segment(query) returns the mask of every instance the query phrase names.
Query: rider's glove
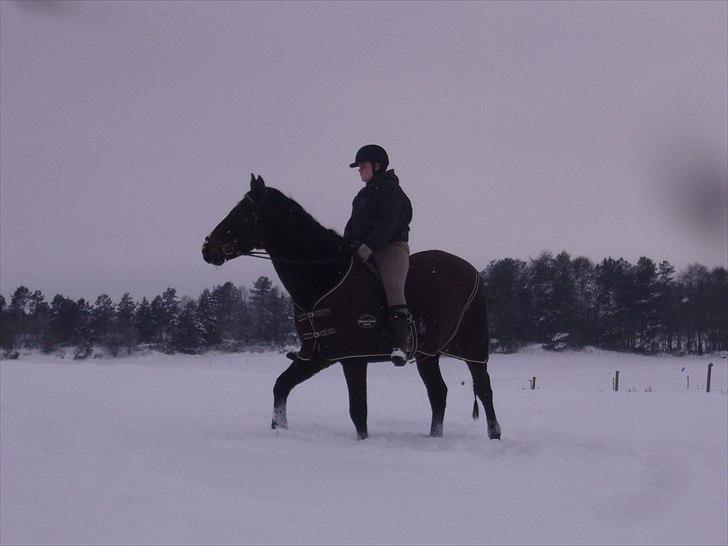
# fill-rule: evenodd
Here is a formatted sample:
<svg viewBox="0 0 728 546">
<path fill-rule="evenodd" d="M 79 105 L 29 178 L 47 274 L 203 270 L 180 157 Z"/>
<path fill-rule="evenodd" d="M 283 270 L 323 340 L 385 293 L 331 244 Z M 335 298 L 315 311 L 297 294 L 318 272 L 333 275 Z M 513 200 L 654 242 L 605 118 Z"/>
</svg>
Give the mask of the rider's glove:
<svg viewBox="0 0 728 546">
<path fill-rule="evenodd" d="M 366 245 L 365 244 L 361 244 L 358 248 L 356 252 L 357 256 L 363 261 L 361 262 L 366 262 L 372 254 L 372 250 Z"/>
</svg>

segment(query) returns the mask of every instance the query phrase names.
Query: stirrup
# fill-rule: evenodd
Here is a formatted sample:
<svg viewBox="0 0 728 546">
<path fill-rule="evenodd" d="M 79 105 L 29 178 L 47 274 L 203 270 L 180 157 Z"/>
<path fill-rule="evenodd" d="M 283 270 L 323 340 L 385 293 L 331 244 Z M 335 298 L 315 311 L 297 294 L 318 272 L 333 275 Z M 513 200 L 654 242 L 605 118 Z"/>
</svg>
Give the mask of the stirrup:
<svg viewBox="0 0 728 546">
<path fill-rule="evenodd" d="M 394 365 L 399 367 L 404 366 L 407 362 L 406 355 L 404 351 L 398 348 L 395 348 L 392 353 L 390 359 Z"/>
</svg>

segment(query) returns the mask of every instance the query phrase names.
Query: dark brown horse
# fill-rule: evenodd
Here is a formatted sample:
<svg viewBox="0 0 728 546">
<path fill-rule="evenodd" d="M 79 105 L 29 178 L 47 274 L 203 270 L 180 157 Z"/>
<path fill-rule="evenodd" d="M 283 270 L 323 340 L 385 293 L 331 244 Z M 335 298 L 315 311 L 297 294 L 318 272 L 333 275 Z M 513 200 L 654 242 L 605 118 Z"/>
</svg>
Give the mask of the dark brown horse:
<svg viewBox="0 0 728 546">
<path fill-rule="evenodd" d="M 349 392 L 350 414 L 360 439 L 367 438 L 366 374 L 368 362 L 388 360 L 391 347 L 385 314 L 386 304 L 376 268 L 363 264 L 353 257 L 346 240 L 334 231 L 323 227 L 296 202 L 274 188 L 266 187 L 262 178 L 251 175 L 251 189 L 203 242 L 202 253 L 205 261 L 218 266 L 241 255 L 256 255 L 255 248 L 267 252 L 280 279 L 295 304 L 296 327 L 302 342 L 302 349 L 293 356 L 293 363 L 276 379 L 272 428 L 287 428 L 286 407 L 287 397 L 294 387 L 338 361 L 342 364 Z M 414 341 L 408 352 L 410 358 L 416 360 L 418 371 L 425 385 L 432 409 L 431 436 L 442 436 L 447 389 L 439 368 L 439 357 L 444 354 L 466 361 L 473 380 L 475 399 L 473 417 L 478 417 L 477 397 L 485 408 L 488 438 L 499 439 L 501 433 L 493 405 L 492 388 L 487 370 L 488 350 L 488 330 L 485 288 L 476 268 L 460 258 L 440 250 L 412 254 L 405 292 L 414 320 L 411 326 Z"/>
</svg>

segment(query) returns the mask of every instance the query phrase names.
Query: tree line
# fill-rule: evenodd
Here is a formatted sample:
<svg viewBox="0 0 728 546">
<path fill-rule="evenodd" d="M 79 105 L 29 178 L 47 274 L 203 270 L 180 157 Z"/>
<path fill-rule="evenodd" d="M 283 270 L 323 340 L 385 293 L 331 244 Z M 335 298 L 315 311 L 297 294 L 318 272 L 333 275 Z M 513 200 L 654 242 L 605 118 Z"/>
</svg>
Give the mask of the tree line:
<svg viewBox="0 0 728 546">
<path fill-rule="evenodd" d="M 282 345 L 292 340 L 292 304 L 288 295 L 278 290 L 266 276 L 257 278 L 252 288 L 238 287 L 230 282 L 202 291 L 198 298 L 178 297 L 176 289 L 171 287 L 149 301 L 146 297 L 136 303 L 128 292 L 115 304 L 107 294 L 99 295 L 93 304 L 83 298 L 75 300 L 57 294 L 48 305 L 41 291 L 19 286 L 12 295 L 9 304 L 0 294 L 0 346 L 10 356 L 17 348 L 38 348 L 47 353 L 61 347 L 73 347 L 75 358 L 85 358 L 91 355 L 94 346 L 101 347 L 115 357 L 121 352 L 131 353 L 142 344 L 166 352 L 199 353 L 211 348 L 234 351 L 252 345 Z"/>
<path fill-rule="evenodd" d="M 678 274 L 667 260 L 657 264 L 643 256 L 635 263 L 609 257 L 594 265 L 588 258 L 545 252 L 528 261 L 510 258 L 491 261 L 482 272 L 488 296 L 491 348 L 509 353 L 533 342 L 553 350 L 590 345 L 608 349 L 645 353 L 702 353 L 728 350 L 728 276 L 724 267 L 710 269 L 695 263 Z M 48 304 L 40 291 L 19 286 L 8 302 L 0 294 L 0 346 L 7 355 L 17 355 L 17 348 L 38 348 L 48 353 L 59 347 L 73 347 L 75 358 L 87 358 L 96 345 L 116 356 L 120 351 L 131 353 L 141 345 L 167 352 L 199 353 L 211 349 L 234 351 L 253 345 L 280 346 L 296 342 L 290 297 L 264 276 L 258 278 L 250 289 L 229 282 L 203 291 L 197 299 L 178 296 L 175 288 L 167 288 L 162 294 L 136 303 L 128 292 L 116 303 L 104 293 L 92 303 L 82 298 L 75 301 L 58 294 Z"/>
<path fill-rule="evenodd" d="M 623 259 L 606 258 L 594 265 L 587 257 L 572 257 L 565 251 L 555 256 L 545 251 L 536 258 L 526 261 L 508 258 L 491 261 L 482 273 L 486 283 L 490 313 L 490 332 L 493 344 L 502 351 L 514 351 L 526 343 L 542 343 L 546 348 L 559 349 L 569 346 L 578 347 L 588 345 L 609 349 L 650 354 L 659 352 L 700 354 L 728 350 L 728 278 L 726 268 L 718 267 L 711 270 L 700 264 L 692 264 L 678 274 L 667 260 L 657 264 L 649 258 L 641 256 L 634 265 Z"/>
</svg>

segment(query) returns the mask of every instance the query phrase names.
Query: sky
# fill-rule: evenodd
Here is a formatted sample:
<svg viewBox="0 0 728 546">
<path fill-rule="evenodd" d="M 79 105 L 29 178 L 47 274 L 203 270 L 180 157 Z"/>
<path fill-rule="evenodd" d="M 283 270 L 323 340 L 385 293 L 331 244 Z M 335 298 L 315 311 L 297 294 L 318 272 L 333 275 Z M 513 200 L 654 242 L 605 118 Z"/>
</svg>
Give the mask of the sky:
<svg viewBox="0 0 728 546">
<path fill-rule="evenodd" d="M 201 241 L 248 190 L 251 171 L 298 201 L 324 225 L 342 232 L 361 181 L 349 165 L 361 144 L 382 144 L 415 210 L 409 239 L 412 252 L 436 248 L 460 255 L 481 270 L 491 260 L 509 257 L 527 260 L 545 250 L 600 260 L 608 256 L 635 261 L 641 256 L 670 261 L 680 269 L 696 261 L 709 267 L 728 266 L 728 2 L 511 3 L 197 2 L 22 2 L 0 1 L 0 292 L 7 297 L 20 283 L 51 296 L 94 298 L 101 293 L 152 297 L 171 285 L 189 296 L 226 281 L 248 286 L 261 274 L 278 281 L 269 261 L 241 257 L 218 268 L 202 262 Z"/>
</svg>

